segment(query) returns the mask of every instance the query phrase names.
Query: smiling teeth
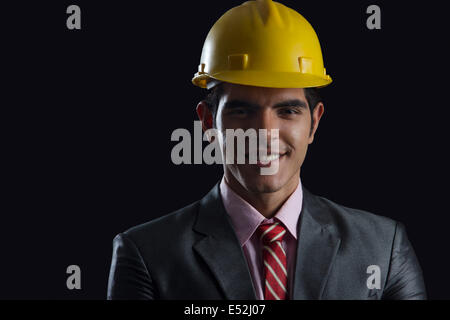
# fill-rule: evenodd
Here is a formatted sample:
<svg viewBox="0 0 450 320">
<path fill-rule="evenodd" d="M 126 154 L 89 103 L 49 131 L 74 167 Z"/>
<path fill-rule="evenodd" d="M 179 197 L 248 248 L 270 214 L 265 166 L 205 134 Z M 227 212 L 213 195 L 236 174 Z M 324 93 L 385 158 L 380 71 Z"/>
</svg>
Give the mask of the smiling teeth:
<svg viewBox="0 0 450 320">
<path fill-rule="evenodd" d="M 280 155 L 278 154 L 270 154 L 272 155 L 264 156 L 260 156 L 260 161 L 266 163 L 266 162 L 270 162 L 276 160 L 280 158 Z"/>
</svg>

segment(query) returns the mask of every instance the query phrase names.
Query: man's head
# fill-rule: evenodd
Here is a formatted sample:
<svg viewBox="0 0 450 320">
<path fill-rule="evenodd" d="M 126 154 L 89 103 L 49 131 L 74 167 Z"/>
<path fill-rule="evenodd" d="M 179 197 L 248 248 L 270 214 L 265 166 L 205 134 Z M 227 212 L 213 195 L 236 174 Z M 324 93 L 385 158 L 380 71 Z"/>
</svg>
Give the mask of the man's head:
<svg viewBox="0 0 450 320">
<path fill-rule="evenodd" d="M 308 145 L 312 142 L 321 117 L 325 109 L 316 89 L 284 88 L 271 88 L 222 83 L 211 90 L 206 99 L 200 102 L 197 107 L 197 112 L 205 130 L 215 128 L 224 136 L 226 129 L 266 129 L 270 133 L 271 129 L 279 129 L 279 148 L 278 171 L 275 175 L 261 175 L 259 166 L 255 164 L 248 164 L 248 158 L 245 164 L 224 164 L 225 177 L 227 181 L 237 183 L 249 192 L 256 193 L 277 191 L 286 186 L 296 184 L 300 172 L 300 168 L 305 158 Z M 220 148 L 225 155 L 226 146 L 223 142 Z M 268 145 L 270 142 L 270 137 L 268 137 Z M 270 145 L 266 148 L 271 149 Z"/>
<path fill-rule="evenodd" d="M 299 171 L 305 157 L 308 146 L 312 141 L 324 109 L 316 89 L 299 89 L 325 87 L 333 81 L 324 66 L 321 48 L 317 35 L 310 23 L 299 13 L 278 2 L 267 0 L 247 1 L 229 10 L 219 18 L 209 31 L 204 43 L 197 71 L 192 79 L 193 84 L 202 88 L 208 88 L 215 80 L 223 82 L 209 94 L 207 98 L 199 103 L 197 109 L 198 114 L 203 123 L 204 130 L 215 127 L 219 133 L 218 138 L 223 158 L 226 154 L 224 167 L 225 179 L 237 188 L 245 188 L 239 194 L 245 194 L 249 192 L 274 192 L 283 188 L 286 194 L 298 185 Z M 239 129 L 267 129 L 278 129 L 281 157 L 277 160 L 277 154 L 267 157 L 259 155 L 261 162 L 256 164 L 228 164 L 229 157 L 226 151 L 226 129 Z M 260 169 L 265 160 L 272 160 L 269 167 L 275 167 L 279 170 L 274 175 L 264 175 Z M 274 149 L 270 144 L 263 149 Z"/>
</svg>

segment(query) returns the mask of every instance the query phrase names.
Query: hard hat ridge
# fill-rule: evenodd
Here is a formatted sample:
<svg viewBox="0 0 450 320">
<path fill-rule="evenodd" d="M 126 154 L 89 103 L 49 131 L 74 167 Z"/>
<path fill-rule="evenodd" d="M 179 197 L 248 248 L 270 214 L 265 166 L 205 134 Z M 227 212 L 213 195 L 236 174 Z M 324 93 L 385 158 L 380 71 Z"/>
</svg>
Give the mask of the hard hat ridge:
<svg viewBox="0 0 450 320">
<path fill-rule="evenodd" d="M 277 6 L 270 0 L 256 0 L 256 6 L 251 6 L 258 14 L 260 18 L 263 25 L 265 25 L 269 23 L 282 24 L 283 24 L 279 11 L 277 10 Z M 248 3 L 252 1 L 250 1 L 245 2 Z"/>
</svg>

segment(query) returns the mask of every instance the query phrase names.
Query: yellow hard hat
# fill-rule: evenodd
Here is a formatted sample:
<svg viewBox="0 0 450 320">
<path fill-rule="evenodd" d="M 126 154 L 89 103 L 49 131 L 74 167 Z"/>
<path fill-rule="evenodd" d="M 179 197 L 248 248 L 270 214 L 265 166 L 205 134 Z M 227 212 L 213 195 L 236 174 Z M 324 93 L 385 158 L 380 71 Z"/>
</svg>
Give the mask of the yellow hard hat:
<svg viewBox="0 0 450 320">
<path fill-rule="evenodd" d="M 238 84 L 266 87 L 281 88 L 295 88 L 324 87 L 333 81 L 324 68 L 321 48 L 317 35 L 308 21 L 296 11 L 276 2 L 269 0 L 257 0 L 246 2 L 229 10 L 217 20 L 209 32 L 204 43 L 199 67 L 192 80 L 194 85 L 204 88 L 210 88 L 218 80 Z"/>
</svg>

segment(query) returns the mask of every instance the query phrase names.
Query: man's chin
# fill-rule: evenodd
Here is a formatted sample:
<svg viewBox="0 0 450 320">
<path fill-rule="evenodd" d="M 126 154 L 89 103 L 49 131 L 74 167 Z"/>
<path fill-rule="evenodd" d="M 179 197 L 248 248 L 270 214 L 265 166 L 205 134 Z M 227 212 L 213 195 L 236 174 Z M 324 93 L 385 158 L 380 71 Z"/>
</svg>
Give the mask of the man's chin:
<svg viewBox="0 0 450 320">
<path fill-rule="evenodd" d="M 279 191 L 285 183 L 282 182 L 279 177 L 273 176 L 261 176 L 257 177 L 253 177 L 245 180 L 245 184 L 247 190 L 253 193 L 271 193 Z"/>
</svg>

